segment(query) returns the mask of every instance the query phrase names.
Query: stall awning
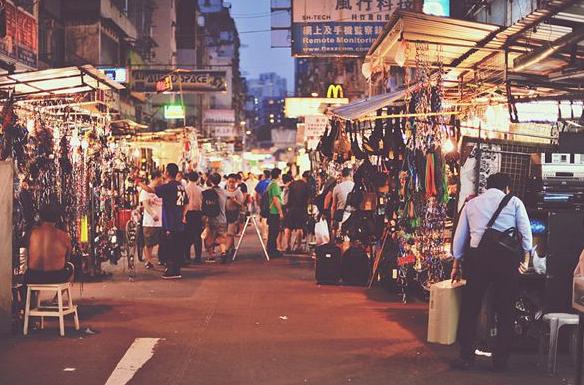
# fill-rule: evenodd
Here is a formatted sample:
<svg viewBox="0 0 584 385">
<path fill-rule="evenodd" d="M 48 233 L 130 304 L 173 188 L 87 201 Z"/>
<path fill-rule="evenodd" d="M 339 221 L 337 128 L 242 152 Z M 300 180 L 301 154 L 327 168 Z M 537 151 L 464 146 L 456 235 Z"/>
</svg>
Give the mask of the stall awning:
<svg viewBox="0 0 584 385">
<path fill-rule="evenodd" d="M 27 72 L 18 73 L 0 76 L 0 91 L 9 92 L 13 90 L 16 97 L 63 95 L 79 93 L 98 90 L 120 90 L 125 88 L 122 85 L 108 78 L 102 73 L 89 64 L 82 66 L 78 66 Z"/>
<path fill-rule="evenodd" d="M 447 66 L 454 65 L 456 60 L 483 40 L 491 38 L 502 28 L 499 26 L 444 17 L 435 16 L 403 10 L 397 10 L 369 51 L 366 60 L 374 66 L 385 65 L 397 65 L 396 57 L 399 53 L 404 59 L 403 66 L 416 66 L 416 50 L 414 44 L 419 43 L 424 43 L 428 45 L 428 59 L 432 64 L 440 62 Z M 404 51 L 400 44 L 401 40 L 407 42 L 408 46 Z"/>
<path fill-rule="evenodd" d="M 400 90 L 394 92 L 375 96 L 356 101 L 349 104 L 338 107 L 331 110 L 331 113 L 335 116 L 348 120 L 354 120 L 362 118 L 374 113 L 378 110 L 396 103 L 405 96 L 405 90 Z"/>
<path fill-rule="evenodd" d="M 426 66 L 436 69 L 441 65 L 446 70 L 445 99 L 460 102 L 476 101 L 479 97 L 490 100 L 506 101 L 508 91 L 516 98 L 581 97 L 584 83 L 584 72 L 580 63 L 584 60 L 584 5 L 579 0 L 551 0 L 533 9 L 509 27 L 428 15 L 402 10 L 396 11 L 368 53 L 365 63 L 372 74 L 387 71 L 389 66 L 402 65 L 407 67 Z"/>
</svg>

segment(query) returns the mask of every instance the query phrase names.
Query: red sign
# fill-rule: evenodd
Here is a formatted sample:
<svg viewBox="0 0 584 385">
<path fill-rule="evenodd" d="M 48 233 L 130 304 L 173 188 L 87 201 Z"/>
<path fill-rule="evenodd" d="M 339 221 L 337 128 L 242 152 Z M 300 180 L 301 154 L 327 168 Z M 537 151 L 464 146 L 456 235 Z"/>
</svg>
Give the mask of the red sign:
<svg viewBox="0 0 584 385">
<path fill-rule="evenodd" d="M 416 262 L 416 258 L 413 254 L 409 254 L 402 257 L 398 257 L 397 260 L 398 267 L 399 266 L 403 266 L 413 264 Z"/>
<path fill-rule="evenodd" d="M 38 26 L 36 18 L 25 11 L 14 6 L 11 2 L 5 1 L 6 23 L 6 37 L 0 40 L 0 52 L 13 59 L 25 65 L 36 68 L 37 64 L 38 46 L 38 42 L 37 38 L 38 32 Z"/>
<path fill-rule="evenodd" d="M 159 93 L 170 91 L 173 89 L 172 77 L 168 76 L 156 82 L 156 92 Z"/>
</svg>

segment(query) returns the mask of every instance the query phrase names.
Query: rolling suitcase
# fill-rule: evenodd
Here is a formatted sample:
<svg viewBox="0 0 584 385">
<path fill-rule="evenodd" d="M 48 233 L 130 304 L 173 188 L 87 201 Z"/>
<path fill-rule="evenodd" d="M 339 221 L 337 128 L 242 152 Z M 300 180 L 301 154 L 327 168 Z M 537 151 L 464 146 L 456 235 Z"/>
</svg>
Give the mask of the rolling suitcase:
<svg viewBox="0 0 584 385">
<path fill-rule="evenodd" d="M 315 277 L 317 284 L 338 284 L 341 278 L 341 252 L 340 248 L 333 244 L 325 244 L 316 247 L 316 262 Z"/>
<path fill-rule="evenodd" d="M 365 286 L 368 284 L 371 272 L 370 259 L 362 247 L 351 246 L 342 256 L 342 278 L 344 285 Z"/>
</svg>

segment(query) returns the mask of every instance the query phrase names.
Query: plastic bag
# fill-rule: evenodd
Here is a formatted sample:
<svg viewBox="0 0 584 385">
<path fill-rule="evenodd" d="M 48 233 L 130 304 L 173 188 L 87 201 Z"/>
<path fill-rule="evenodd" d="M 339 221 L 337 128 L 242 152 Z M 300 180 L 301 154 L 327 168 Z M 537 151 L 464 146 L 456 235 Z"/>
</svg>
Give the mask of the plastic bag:
<svg viewBox="0 0 584 385">
<path fill-rule="evenodd" d="M 315 229 L 316 245 L 318 246 L 322 245 L 327 244 L 330 242 L 330 235 L 328 226 L 327 222 L 323 219 L 320 220 L 320 221 L 315 224 Z"/>
<path fill-rule="evenodd" d="M 541 257 L 538 255 L 536 250 L 534 250 L 533 261 L 533 267 L 535 272 L 540 275 L 546 275 L 547 261 L 546 257 Z"/>
</svg>

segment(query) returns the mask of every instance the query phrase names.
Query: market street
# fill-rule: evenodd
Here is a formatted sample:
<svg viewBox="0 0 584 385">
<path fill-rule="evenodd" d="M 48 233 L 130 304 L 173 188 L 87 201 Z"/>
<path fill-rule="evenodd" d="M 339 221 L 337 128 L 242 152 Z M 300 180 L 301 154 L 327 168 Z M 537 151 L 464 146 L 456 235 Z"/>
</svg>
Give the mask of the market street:
<svg viewBox="0 0 584 385">
<path fill-rule="evenodd" d="M 490 371 L 490 360 L 485 361 L 469 372 L 457 372 L 449 370 L 448 361 L 456 355 L 456 348 L 426 344 L 427 303 L 401 303 L 396 296 L 380 288 L 368 290 L 360 287 L 317 286 L 314 281 L 313 262 L 305 256 L 281 259 L 266 263 L 258 252 L 260 243 L 249 232 L 239 261 L 230 265 L 209 264 L 183 269 L 183 280 L 169 282 L 159 279 L 160 272 L 147 272 L 141 266 L 135 283 L 127 282 L 124 274 L 115 274 L 113 281 L 85 284 L 80 298 L 80 285 L 76 283 L 73 294 L 80 306 L 81 332 L 74 332 L 71 321 L 67 321 L 66 337 L 59 337 L 57 322 L 49 321 L 43 330 L 33 330 L 29 336 L 16 335 L 0 341 L 0 385 L 38 384 L 105 384 L 123 356 L 137 338 L 160 338 L 151 358 L 136 374 L 129 384 L 256 385 L 316 384 L 320 385 L 359 384 L 423 385 L 427 384 L 520 385 L 548 385 L 572 383 L 573 367 L 567 355 L 559 356 L 560 376 L 549 376 L 536 366 L 537 354 L 515 356 L 509 374 L 495 374 Z M 92 335 L 84 332 L 88 328 L 98 334 Z"/>
</svg>

